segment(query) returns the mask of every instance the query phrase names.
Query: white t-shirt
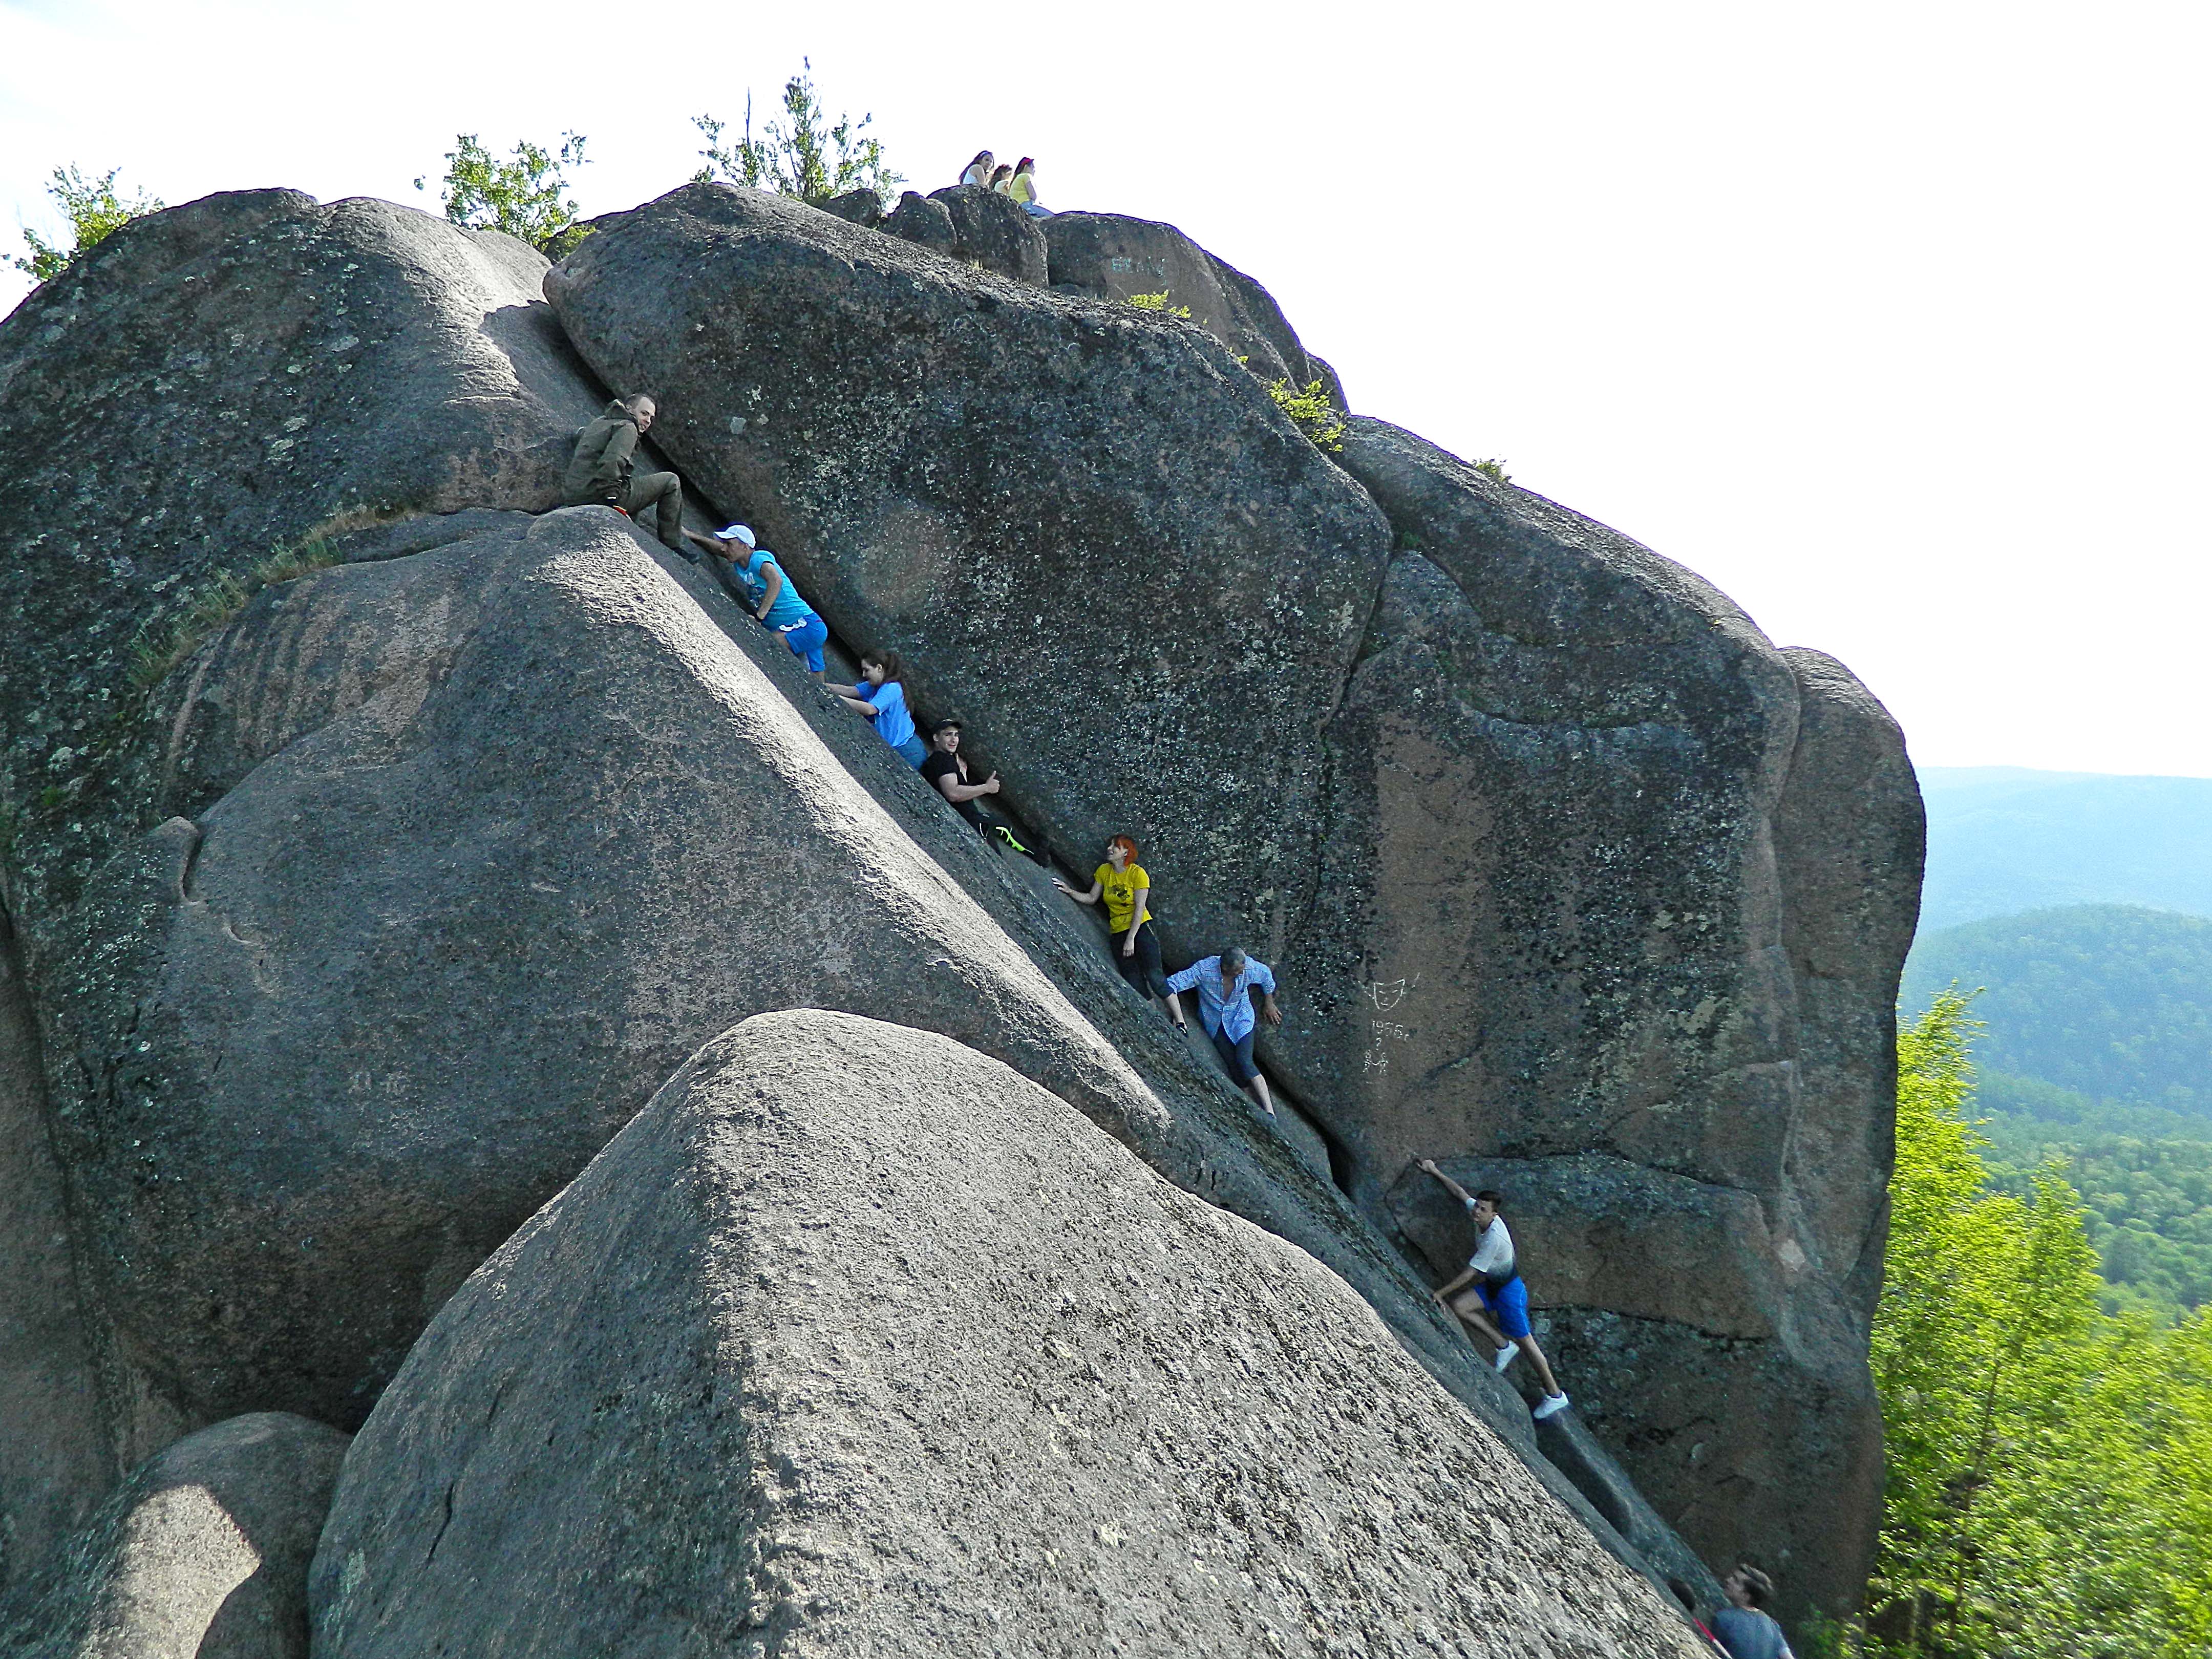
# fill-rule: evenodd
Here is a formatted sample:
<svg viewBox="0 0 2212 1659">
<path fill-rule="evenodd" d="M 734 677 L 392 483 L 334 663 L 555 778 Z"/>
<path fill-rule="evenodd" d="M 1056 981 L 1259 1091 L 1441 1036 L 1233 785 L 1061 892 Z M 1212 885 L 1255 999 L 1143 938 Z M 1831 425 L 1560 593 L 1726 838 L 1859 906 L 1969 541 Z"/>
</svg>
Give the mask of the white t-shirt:
<svg viewBox="0 0 2212 1659">
<path fill-rule="evenodd" d="M 1502 1284 L 1513 1277 L 1516 1269 L 1516 1257 L 1510 1232 L 1501 1217 L 1495 1217 L 1478 1240 L 1477 1247 L 1468 1266 L 1488 1283 Z"/>
</svg>

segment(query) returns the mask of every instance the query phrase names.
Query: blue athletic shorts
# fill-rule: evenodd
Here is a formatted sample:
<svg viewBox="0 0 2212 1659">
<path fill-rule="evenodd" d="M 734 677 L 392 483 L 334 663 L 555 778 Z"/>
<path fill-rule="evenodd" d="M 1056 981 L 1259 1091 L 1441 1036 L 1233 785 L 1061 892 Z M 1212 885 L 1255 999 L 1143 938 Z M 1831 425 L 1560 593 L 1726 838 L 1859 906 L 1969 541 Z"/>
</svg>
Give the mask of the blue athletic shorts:
<svg viewBox="0 0 2212 1659">
<path fill-rule="evenodd" d="M 1509 1340 L 1516 1340 L 1531 1335 L 1526 1286 L 1517 1275 L 1494 1292 L 1478 1282 L 1476 1288 L 1494 1323 Z"/>
<path fill-rule="evenodd" d="M 803 659 L 811 672 L 820 673 L 825 670 L 824 648 L 827 639 L 826 625 L 818 616 L 811 616 L 803 623 L 778 629 L 794 655 Z"/>
</svg>

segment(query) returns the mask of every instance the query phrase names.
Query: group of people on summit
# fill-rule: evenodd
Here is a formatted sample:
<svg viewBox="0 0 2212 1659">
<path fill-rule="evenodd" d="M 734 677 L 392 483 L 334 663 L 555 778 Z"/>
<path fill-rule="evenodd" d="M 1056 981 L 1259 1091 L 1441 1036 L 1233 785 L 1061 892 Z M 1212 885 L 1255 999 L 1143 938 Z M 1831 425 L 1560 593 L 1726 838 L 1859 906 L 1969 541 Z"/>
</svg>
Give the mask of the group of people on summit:
<svg viewBox="0 0 2212 1659">
<path fill-rule="evenodd" d="M 764 628 L 777 634 L 811 673 L 932 786 L 975 831 L 1044 865 L 1048 860 L 979 805 L 1001 788 L 996 771 L 977 780 L 961 752 L 962 723 L 951 718 L 936 721 L 925 744 L 904 689 L 900 654 L 885 647 L 861 652 L 858 679 L 849 684 L 825 681 L 828 628 L 748 526 L 734 523 L 706 535 L 683 526 L 681 482 L 673 472 L 636 472 L 635 450 L 658 415 L 654 399 L 641 394 L 615 401 L 579 435 L 562 490 L 565 505 L 605 504 L 650 529 L 663 544 L 695 564 L 703 553 L 722 586 Z M 1150 906 L 1154 887 L 1133 838 L 1122 833 L 1109 838 L 1086 889 L 1054 877 L 1054 888 L 1083 906 L 1104 906 L 1116 971 L 1146 1004 L 1160 1004 L 1178 1033 L 1189 1030 L 1182 997 L 1194 995 L 1200 1024 L 1225 1068 L 1270 1119 L 1276 1115 L 1267 1080 L 1253 1055 L 1258 1024 L 1281 1024 L 1273 971 L 1233 943 L 1173 974 L 1166 973 Z M 1570 1405 L 1530 1325 L 1528 1293 L 1497 1190 L 1468 1191 L 1431 1158 L 1419 1164 L 1468 1215 L 1476 1244 L 1465 1268 L 1433 1292 L 1436 1301 L 1491 1347 L 1492 1365 L 1501 1374 L 1525 1355 L 1543 1391 L 1532 1415 L 1540 1422 Z M 1744 1565 L 1725 1582 L 1730 1605 L 1715 1614 L 1709 1632 L 1734 1659 L 1787 1659 L 1779 1626 L 1762 1611 L 1772 1589 L 1763 1572 Z M 1010 171 L 980 152 L 963 183 L 996 181 Z M 1033 184 L 1015 198 L 1036 214 Z M 1026 157 L 1012 179 L 1028 179 L 1034 164 Z"/>
<path fill-rule="evenodd" d="M 1042 219 L 1053 216 L 1037 198 L 1034 158 L 1024 156 L 1013 166 L 995 162 L 993 153 L 987 149 L 979 151 L 962 173 L 958 182 L 963 185 L 975 185 L 1009 196 L 1032 218 Z"/>
</svg>

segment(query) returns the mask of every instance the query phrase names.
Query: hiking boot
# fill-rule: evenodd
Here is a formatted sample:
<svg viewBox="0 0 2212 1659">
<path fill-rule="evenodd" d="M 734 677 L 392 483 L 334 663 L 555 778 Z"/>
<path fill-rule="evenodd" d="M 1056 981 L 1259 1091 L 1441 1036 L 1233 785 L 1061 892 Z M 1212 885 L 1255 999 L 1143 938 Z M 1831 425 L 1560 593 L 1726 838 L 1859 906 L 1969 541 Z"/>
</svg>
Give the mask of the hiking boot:
<svg viewBox="0 0 2212 1659">
<path fill-rule="evenodd" d="M 1521 1352 L 1517 1344 L 1509 1344 L 1497 1350 L 1492 1363 L 1495 1370 L 1500 1373 L 1505 1372 Z"/>
<path fill-rule="evenodd" d="M 1547 1395 L 1533 1410 L 1532 1415 L 1535 1420 L 1546 1420 L 1566 1408 L 1570 1402 L 1565 1393 Z"/>
</svg>

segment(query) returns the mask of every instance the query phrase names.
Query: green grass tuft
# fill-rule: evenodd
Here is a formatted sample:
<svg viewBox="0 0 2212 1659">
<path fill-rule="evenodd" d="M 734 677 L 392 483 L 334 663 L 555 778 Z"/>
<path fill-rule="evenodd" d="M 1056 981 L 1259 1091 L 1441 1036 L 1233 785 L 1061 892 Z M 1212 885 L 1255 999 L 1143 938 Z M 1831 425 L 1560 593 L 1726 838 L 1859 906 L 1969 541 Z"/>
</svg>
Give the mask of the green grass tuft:
<svg viewBox="0 0 2212 1659">
<path fill-rule="evenodd" d="M 341 556 L 322 526 L 295 544 L 277 546 L 242 575 L 227 568 L 218 569 L 194 590 L 182 611 L 174 615 L 165 627 L 152 620 L 131 642 L 128 679 L 132 690 L 148 694 L 238 616 L 254 596 L 265 587 L 286 582 L 340 562 Z"/>
</svg>

